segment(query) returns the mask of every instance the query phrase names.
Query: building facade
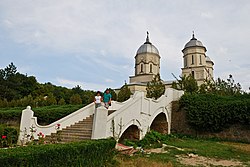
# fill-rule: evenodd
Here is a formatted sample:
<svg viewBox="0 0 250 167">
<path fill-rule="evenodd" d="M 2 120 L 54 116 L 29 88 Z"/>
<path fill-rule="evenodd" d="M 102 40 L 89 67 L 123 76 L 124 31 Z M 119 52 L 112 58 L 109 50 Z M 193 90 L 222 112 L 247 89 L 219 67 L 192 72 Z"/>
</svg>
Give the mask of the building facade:
<svg viewBox="0 0 250 167">
<path fill-rule="evenodd" d="M 134 75 L 129 77 L 130 78 L 128 86 L 133 94 L 136 90 L 146 91 L 146 87 L 148 82 L 152 81 L 155 76 L 160 73 L 160 54 L 157 48 L 150 42 L 149 37 L 149 33 L 147 32 L 146 40 L 139 48 L 136 53 L 135 58 L 135 71 Z M 202 42 L 196 39 L 194 33 L 189 42 L 187 42 L 182 51 L 183 55 L 183 59 L 182 76 L 192 75 L 200 86 L 204 81 L 206 79 L 210 80 L 213 79 L 213 68 L 214 64 L 211 60 L 206 54 L 207 49 L 202 43 Z M 171 87 L 173 81 L 163 81 L 166 88 Z"/>
</svg>

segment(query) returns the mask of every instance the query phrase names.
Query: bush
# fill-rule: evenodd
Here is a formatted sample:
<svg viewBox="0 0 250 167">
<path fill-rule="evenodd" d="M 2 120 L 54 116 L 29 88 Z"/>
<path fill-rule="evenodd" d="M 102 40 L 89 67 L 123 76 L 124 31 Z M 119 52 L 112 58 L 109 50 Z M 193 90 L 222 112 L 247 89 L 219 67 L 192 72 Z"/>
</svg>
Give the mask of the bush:
<svg viewBox="0 0 250 167">
<path fill-rule="evenodd" d="M 31 109 L 34 111 L 34 115 L 37 117 L 38 123 L 42 125 L 46 125 L 54 122 L 74 112 L 84 106 L 82 105 L 65 105 L 63 106 L 49 106 L 37 108 Z"/>
<path fill-rule="evenodd" d="M 138 141 L 133 141 L 125 139 L 123 143 L 124 145 L 131 146 L 135 147 L 135 148 L 139 146 L 140 147 L 144 148 L 161 147 L 163 143 L 167 143 L 168 140 L 172 137 L 173 137 L 172 135 L 168 135 L 162 134 L 158 132 L 151 130 L 153 131 L 148 132 L 142 140 Z"/>
<path fill-rule="evenodd" d="M 187 121 L 195 130 L 199 131 L 218 132 L 228 127 L 233 124 L 250 125 L 250 100 L 249 96 L 245 95 L 231 96 L 222 96 L 210 94 L 195 94 L 191 95 L 186 93 L 180 100 L 180 104 L 185 110 L 187 114 Z"/>
<path fill-rule="evenodd" d="M 84 105 L 66 105 L 60 106 L 54 105 L 56 106 L 49 106 L 36 108 L 32 108 L 33 112 L 34 110 L 34 114 L 37 118 L 38 120 L 38 123 L 42 125 L 49 124 L 56 121 L 57 120 L 64 117 L 81 108 Z M 22 111 L 24 108 L 17 107 L 15 108 L 4 108 L 0 109 L 0 124 L 5 124 L 9 122 L 10 121 L 19 123 L 21 118 Z"/>
<path fill-rule="evenodd" d="M 18 137 L 18 134 L 16 129 L 11 127 L 6 127 L 8 126 L 1 125 L 0 128 L 0 147 L 7 147 L 11 146 L 16 145 Z"/>
<path fill-rule="evenodd" d="M 114 155 L 114 150 L 116 142 L 112 139 L 105 140 L 99 140 L 85 141 L 74 143 L 60 144 L 40 145 L 7 149 L 0 149 L 0 162 L 1 166 L 9 167 L 20 166 L 46 167 L 74 166 L 82 166 L 87 167 L 100 166 L 104 166 L 111 161 Z"/>
</svg>

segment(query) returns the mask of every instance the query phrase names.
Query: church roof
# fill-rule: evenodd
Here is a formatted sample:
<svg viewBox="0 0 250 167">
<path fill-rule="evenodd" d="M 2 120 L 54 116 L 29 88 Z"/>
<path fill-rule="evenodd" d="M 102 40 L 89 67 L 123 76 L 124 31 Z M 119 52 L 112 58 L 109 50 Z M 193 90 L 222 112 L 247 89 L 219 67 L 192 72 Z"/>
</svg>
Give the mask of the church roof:
<svg viewBox="0 0 250 167">
<path fill-rule="evenodd" d="M 149 35 L 148 37 L 149 33 L 147 31 L 147 35 L 146 42 L 144 44 L 139 47 L 139 49 L 138 49 L 136 54 L 147 53 L 153 53 L 159 55 L 159 51 L 158 50 L 149 40 Z"/>
<path fill-rule="evenodd" d="M 206 57 L 206 62 L 212 62 L 210 63 L 214 64 L 212 60 L 207 56 Z"/>
<path fill-rule="evenodd" d="M 189 42 L 185 44 L 187 45 L 184 46 L 184 49 L 191 47 L 201 47 L 205 48 L 206 51 L 206 49 L 204 45 L 203 45 L 201 41 L 197 40 L 194 35 L 194 32 L 193 35 Z"/>
</svg>

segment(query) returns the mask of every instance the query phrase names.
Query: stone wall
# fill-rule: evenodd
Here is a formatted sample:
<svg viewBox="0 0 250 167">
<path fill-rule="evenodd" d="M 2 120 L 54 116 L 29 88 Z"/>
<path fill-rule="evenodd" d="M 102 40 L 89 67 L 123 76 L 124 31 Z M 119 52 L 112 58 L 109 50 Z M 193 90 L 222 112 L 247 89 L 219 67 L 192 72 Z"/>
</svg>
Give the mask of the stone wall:
<svg viewBox="0 0 250 167">
<path fill-rule="evenodd" d="M 186 117 L 186 112 L 182 109 L 179 108 L 179 105 L 177 101 L 173 102 L 172 103 L 172 108 L 171 127 L 171 133 L 176 133 L 190 135 L 199 137 L 210 138 L 216 137 L 217 138 L 225 140 L 240 141 L 249 142 L 250 144 L 250 127 L 238 124 L 231 125 L 229 128 L 225 129 L 222 131 L 217 133 L 207 132 L 198 132 L 192 129 L 188 124 Z"/>
</svg>

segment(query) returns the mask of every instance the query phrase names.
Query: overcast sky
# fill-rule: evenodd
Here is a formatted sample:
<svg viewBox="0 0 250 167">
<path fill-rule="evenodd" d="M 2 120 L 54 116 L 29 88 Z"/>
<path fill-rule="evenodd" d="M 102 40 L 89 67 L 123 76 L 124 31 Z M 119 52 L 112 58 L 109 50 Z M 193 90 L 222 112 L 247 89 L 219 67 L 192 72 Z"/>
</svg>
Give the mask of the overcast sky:
<svg viewBox="0 0 250 167">
<path fill-rule="evenodd" d="M 215 77 L 226 79 L 231 73 L 236 81 L 240 83 L 246 91 L 250 85 L 250 0 L 209 0 L 205 1 L 197 0 L 128 0 L 124 1 L 112 0 L 18 0 L 0 0 L 0 69 L 5 67 L 12 62 L 16 65 L 21 73 L 36 76 L 37 80 L 42 83 L 48 82 L 71 88 L 77 85 L 81 85 L 83 89 L 103 90 L 107 87 L 117 88 L 123 85 L 134 72 L 134 57 L 137 50 L 145 41 L 147 30 L 150 34 L 150 41 L 158 48 L 161 58 L 161 77 L 165 80 L 174 80 L 171 74 L 180 75 L 183 63 L 181 51 L 186 43 L 191 39 L 192 31 L 195 31 L 196 38 L 201 41 L 207 49 L 207 55 L 215 62 L 214 71 Z"/>
</svg>

